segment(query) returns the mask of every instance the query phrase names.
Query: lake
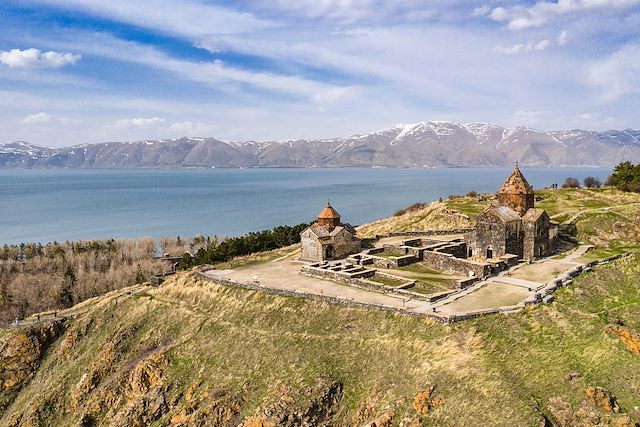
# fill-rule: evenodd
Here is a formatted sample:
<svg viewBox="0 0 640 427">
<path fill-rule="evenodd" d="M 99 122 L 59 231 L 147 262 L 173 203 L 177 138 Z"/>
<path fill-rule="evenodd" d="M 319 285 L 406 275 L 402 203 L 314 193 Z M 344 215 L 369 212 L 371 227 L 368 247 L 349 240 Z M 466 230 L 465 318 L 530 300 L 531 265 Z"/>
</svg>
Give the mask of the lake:
<svg viewBox="0 0 640 427">
<path fill-rule="evenodd" d="M 286 224 L 292 225 L 313 220 L 329 199 L 345 221 L 355 225 L 391 215 L 396 210 L 416 202 L 432 201 L 453 194 L 465 194 L 470 191 L 495 192 L 512 171 L 508 169 L 459 168 L 441 169 L 395 169 L 346 168 L 342 169 L 205 169 L 144 170 L 0 170 L 0 243 L 42 242 L 100 238 L 122 238 L 207 235 L 230 236 Z M 556 183 L 561 184 L 567 176 L 581 179 L 589 175 L 605 180 L 612 168 L 522 168 L 523 173 L 535 189 Z"/>
</svg>

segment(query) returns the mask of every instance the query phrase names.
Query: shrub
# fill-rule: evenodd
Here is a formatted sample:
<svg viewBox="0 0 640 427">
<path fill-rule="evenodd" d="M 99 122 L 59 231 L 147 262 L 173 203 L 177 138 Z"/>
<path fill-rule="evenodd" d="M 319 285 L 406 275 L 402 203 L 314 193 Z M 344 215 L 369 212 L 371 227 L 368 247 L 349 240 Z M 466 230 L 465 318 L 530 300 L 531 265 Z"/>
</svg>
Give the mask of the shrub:
<svg viewBox="0 0 640 427">
<path fill-rule="evenodd" d="M 562 188 L 580 188 L 580 183 L 578 179 L 573 177 L 570 177 L 566 178 L 562 186 Z"/>
<path fill-rule="evenodd" d="M 220 242 L 216 245 L 198 250 L 194 262 L 195 265 L 224 262 L 238 256 L 248 255 L 254 253 L 272 250 L 291 245 L 300 242 L 300 234 L 309 224 L 304 223 L 294 226 L 279 226 L 269 230 L 249 233 L 243 236 L 230 238 Z"/>
<path fill-rule="evenodd" d="M 584 187 L 589 188 L 600 188 L 602 184 L 600 180 L 599 179 L 592 176 L 586 176 L 583 181 Z"/>
<path fill-rule="evenodd" d="M 478 195 L 479 194 L 475 191 L 471 191 L 466 194 L 467 197 L 477 197 Z"/>
<path fill-rule="evenodd" d="M 640 192 L 640 163 L 636 165 L 628 161 L 619 164 L 614 168 L 614 172 L 607 180 L 607 185 L 611 185 L 614 186 L 620 190 L 625 191 Z"/>
</svg>

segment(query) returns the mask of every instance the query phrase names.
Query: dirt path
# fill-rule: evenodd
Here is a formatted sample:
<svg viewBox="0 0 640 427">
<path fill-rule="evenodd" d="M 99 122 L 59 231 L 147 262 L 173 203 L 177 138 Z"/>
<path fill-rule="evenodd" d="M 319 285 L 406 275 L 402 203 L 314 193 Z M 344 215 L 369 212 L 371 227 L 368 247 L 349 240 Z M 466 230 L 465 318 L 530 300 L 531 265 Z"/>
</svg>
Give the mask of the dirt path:
<svg viewBox="0 0 640 427">
<path fill-rule="evenodd" d="M 630 203 L 628 204 L 616 205 L 608 207 L 588 209 L 578 211 L 568 219 L 563 222 L 564 225 L 568 225 L 572 223 L 580 216 L 584 214 L 598 212 L 606 212 L 611 210 L 617 207 L 625 207 L 629 206 L 640 205 L 640 203 Z M 555 215 L 554 216 L 560 215 L 563 213 Z"/>
<path fill-rule="evenodd" d="M 88 312 L 94 305 L 92 301 L 95 297 L 84 301 L 71 308 L 57 311 L 51 311 L 36 313 L 22 320 L 17 319 L 9 325 L 8 328 L 15 328 L 23 326 L 27 326 L 45 322 L 50 322 L 68 318 L 74 318 Z M 122 289 L 118 291 L 114 291 L 114 294 L 108 297 L 111 301 L 116 301 L 121 298 L 127 298 L 148 288 L 148 286 L 138 285 L 131 287 Z M 101 298 L 104 296 L 96 297 Z"/>
</svg>

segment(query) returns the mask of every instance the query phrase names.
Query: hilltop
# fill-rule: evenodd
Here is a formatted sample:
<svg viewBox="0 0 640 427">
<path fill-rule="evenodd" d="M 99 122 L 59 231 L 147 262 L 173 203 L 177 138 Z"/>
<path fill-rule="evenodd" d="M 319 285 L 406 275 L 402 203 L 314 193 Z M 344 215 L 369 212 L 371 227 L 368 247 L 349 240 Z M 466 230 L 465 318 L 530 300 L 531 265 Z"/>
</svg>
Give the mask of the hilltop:
<svg viewBox="0 0 640 427">
<path fill-rule="evenodd" d="M 186 270 L 157 288 L 142 286 L 121 290 L 88 300 L 66 313 L 77 317 L 13 330 L 0 330 L 0 424 L 9 426 L 66 425 L 160 426 L 233 425 L 255 426 L 298 425 L 453 426 L 472 425 L 519 426 L 635 425 L 640 419 L 640 293 L 637 282 L 640 272 L 640 256 L 636 255 L 601 266 L 577 278 L 573 284 L 556 292 L 555 302 L 518 313 L 487 316 L 451 325 L 387 312 L 332 305 L 311 300 L 215 286 Z M 580 240 L 597 244 L 594 258 L 638 249 L 640 196 L 608 189 L 594 190 L 545 190 L 537 192 L 538 203 Z M 362 228 L 363 232 L 444 226 L 447 217 L 473 218 L 491 199 L 483 195 L 436 202 Z M 232 262 L 250 264 L 282 256 L 293 248 L 288 248 Z"/>
<path fill-rule="evenodd" d="M 640 131 L 630 129 L 601 132 L 582 130 L 543 131 L 525 127 L 508 128 L 486 123 L 463 124 L 440 121 L 429 121 L 412 124 L 395 126 L 370 133 L 330 139 L 316 139 L 277 141 L 252 141 L 226 142 L 213 138 L 184 138 L 130 142 L 108 142 L 61 148 L 44 147 L 22 142 L 0 145 L 0 168 L 128 168 L 217 167 L 226 168 L 249 167 L 506 167 L 518 162 L 526 166 L 551 167 L 574 166 L 613 166 L 623 159 L 635 162 L 640 161 Z"/>
</svg>

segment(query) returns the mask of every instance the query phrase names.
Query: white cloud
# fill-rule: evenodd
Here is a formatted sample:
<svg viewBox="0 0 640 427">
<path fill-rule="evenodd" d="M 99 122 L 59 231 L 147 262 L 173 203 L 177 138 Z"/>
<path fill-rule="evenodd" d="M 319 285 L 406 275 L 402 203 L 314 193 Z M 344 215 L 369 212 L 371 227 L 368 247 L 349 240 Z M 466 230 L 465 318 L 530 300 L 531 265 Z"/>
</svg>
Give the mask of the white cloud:
<svg viewBox="0 0 640 427">
<path fill-rule="evenodd" d="M 62 0 L 22 0 L 26 3 L 44 4 L 54 7 L 70 9 L 75 13 L 79 11 L 135 25 L 191 38 L 214 34 L 228 34 L 249 32 L 272 27 L 274 23 L 257 18 L 251 14 L 212 4 L 199 0 L 180 0 L 179 5 L 173 0 Z"/>
<path fill-rule="evenodd" d="M 513 55 L 518 54 L 526 50 L 526 45 L 522 43 L 520 43 L 512 46 L 506 47 L 497 46 L 493 48 L 493 53 L 501 54 L 506 55 Z"/>
<path fill-rule="evenodd" d="M 165 122 L 165 118 L 155 117 L 151 117 L 147 118 L 143 117 L 139 117 L 137 118 L 133 118 L 121 119 L 116 122 L 114 126 L 117 128 L 136 127 L 148 127 L 161 124 Z"/>
<path fill-rule="evenodd" d="M 218 130 L 218 126 L 209 125 L 198 122 L 186 121 L 181 122 L 175 122 L 170 125 L 168 130 L 173 134 L 180 136 L 207 136 L 212 132 Z"/>
<path fill-rule="evenodd" d="M 203 83 L 223 91 L 234 90 L 243 85 L 248 85 L 277 92 L 305 97 L 311 99 L 332 93 L 344 87 L 296 76 L 249 70 L 230 65 L 220 60 L 216 60 L 209 62 L 197 62 L 174 58 L 153 47 L 133 42 L 121 40 L 105 34 L 85 34 L 82 38 L 82 44 L 75 41 L 60 44 L 66 47 L 72 47 L 81 51 L 85 50 L 93 54 L 122 61 L 142 64 L 169 72 L 195 82 Z M 212 50 L 220 49 L 220 43 L 229 47 L 229 42 L 219 37 L 214 37 Z M 242 38 L 255 42 L 247 36 Z M 242 43 L 246 46 L 250 45 L 248 41 Z"/>
<path fill-rule="evenodd" d="M 48 123 L 52 122 L 53 120 L 52 116 L 44 112 L 40 112 L 38 113 L 32 114 L 25 117 L 20 121 L 21 124 L 28 125 Z"/>
<path fill-rule="evenodd" d="M 596 62 L 590 66 L 587 75 L 587 82 L 591 85 L 597 87 L 601 90 L 601 96 L 604 101 L 612 101 L 624 95 L 636 93 L 640 93 L 640 44 L 629 44 L 624 46 L 606 58 Z"/>
<path fill-rule="evenodd" d="M 55 117 L 48 113 L 44 112 L 40 112 L 28 115 L 19 121 L 19 124 L 24 125 L 35 125 L 54 124 L 69 125 L 81 123 L 81 120 L 62 117 Z"/>
<path fill-rule="evenodd" d="M 538 42 L 534 45 L 533 46 L 533 50 L 538 51 L 542 51 L 546 49 L 546 48 L 550 46 L 550 41 L 545 39 Z"/>
<path fill-rule="evenodd" d="M 546 39 L 536 42 L 520 43 L 507 47 L 497 46 L 493 48 L 493 53 L 505 55 L 514 55 L 527 52 L 538 51 L 542 51 L 549 47 L 551 43 Z"/>
<path fill-rule="evenodd" d="M 35 48 L 25 49 L 26 50 L 13 49 L 9 51 L 0 51 L 0 63 L 4 64 L 12 68 L 21 68 L 25 69 L 34 68 L 59 68 L 63 66 L 73 64 L 81 59 L 81 55 L 69 53 L 61 53 L 53 51 L 43 52 Z"/>
<path fill-rule="evenodd" d="M 560 16 L 575 13 L 595 11 L 608 11 L 628 9 L 640 4 L 640 0 L 559 0 L 556 2 L 551 2 L 543 0 L 538 0 L 536 3 L 529 7 L 518 5 L 513 6 L 509 8 L 500 7 L 494 8 L 489 17 L 497 22 L 506 22 L 509 29 L 516 30 L 540 26 Z"/>
<path fill-rule="evenodd" d="M 476 17 L 480 16 L 484 16 L 491 12 L 491 10 L 490 6 L 486 5 L 481 5 L 483 6 L 476 6 L 472 12 L 472 16 Z"/>
<path fill-rule="evenodd" d="M 567 43 L 568 39 L 568 32 L 565 30 L 563 30 L 559 35 L 557 39 L 557 42 L 559 46 L 563 46 Z"/>
</svg>

